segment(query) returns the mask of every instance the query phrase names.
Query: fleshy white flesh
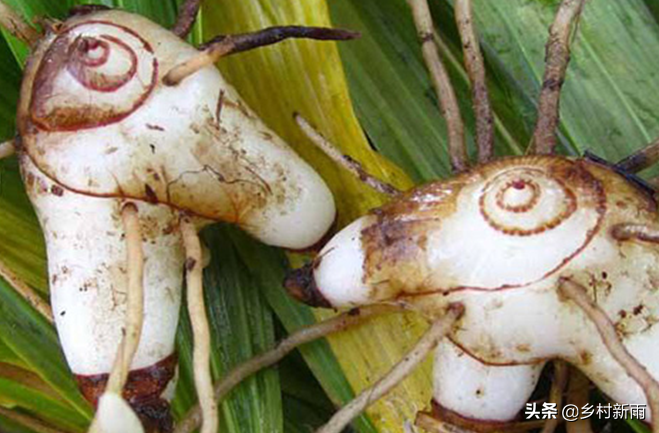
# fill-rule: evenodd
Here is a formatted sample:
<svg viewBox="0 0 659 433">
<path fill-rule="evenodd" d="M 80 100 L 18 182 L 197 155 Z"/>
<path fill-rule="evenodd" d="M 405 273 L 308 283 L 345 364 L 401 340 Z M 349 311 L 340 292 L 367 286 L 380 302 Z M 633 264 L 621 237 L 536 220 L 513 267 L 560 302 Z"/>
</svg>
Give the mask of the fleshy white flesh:
<svg viewBox="0 0 659 433">
<path fill-rule="evenodd" d="M 436 182 L 413 190 L 344 229 L 322 250 L 312 268 L 316 290 L 334 307 L 349 307 L 389 301 L 404 302 L 432 319 L 451 302 L 462 302 L 466 308 L 459 327 L 449 336 L 459 349 L 443 343 L 437 351 L 434 385 L 436 402 L 471 420 L 510 421 L 520 411 L 537 380 L 538 366 L 551 359 L 565 359 L 583 371 L 601 390 L 620 403 L 646 403 L 642 390 L 609 354 L 592 322 L 573 304 L 558 296 L 557 289 L 561 277 L 582 284 L 614 323 L 626 347 L 655 377 L 659 377 L 658 333 L 659 293 L 655 290 L 659 279 L 659 246 L 638 240 L 618 241 L 610 232 L 616 224 L 633 223 L 655 226 L 658 215 L 654 200 L 613 171 L 591 162 L 554 157 L 524 157 L 506 159 L 487 164 L 445 182 Z M 474 388 L 487 391 L 476 397 Z M 505 392 L 511 393 L 508 399 L 499 398 Z"/>
<path fill-rule="evenodd" d="M 134 395 L 127 400 L 149 428 L 167 429 L 171 423 L 168 406 L 175 373 L 174 343 L 179 311 L 185 258 L 178 223 L 182 213 L 192 217 L 199 228 L 215 220 L 236 224 L 264 243 L 292 249 L 306 249 L 320 240 L 336 218 L 333 197 L 321 178 L 249 109 L 213 65 L 200 70 L 173 87 L 164 84 L 162 78 L 177 65 L 199 52 L 169 31 L 140 16 L 115 10 L 79 14 L 53 27 L 36 45 L 25 69 L 18 113 L 19 138 L 17 148 L 26 187 L 42 226 L 47 245 L 52 306 L 65 355 L 86 397 L 94 403 L 98 400 L 121 339 L 126 307 L 126 247 L 120 213 L 125 202 L 135 203 L 142 225 L 144 257 L 144 321 L 142 335 L 128 380 Z"/>
<path fill-rule="evenodd" d="M 66 188 L 92 195 L 127 197 L 166 204 L 208 219 L 236 223 L 265 243 L 295 249 L 305 248 L 319 240 L 333 222 L 335 210 L 332 195 L 320 177 L 250 110 L 214 67 L 206 67 L 176 86 L 164 86 L 161 78 L 177 64 L 195 55 L 198 51 L 168 31 L 139 16 L 118 11 L 109 11 L 66 21 L 66 29 L 45 39 L 34 54 L 26 71 L 21 102 L 21 136 L 25 152 L 43 172 Z M 39 66 L 61 54 L 56 48 L 60 44 L 72 45 L 82 37 L 100 39 L 110 37 L 111 67 L 94 68 L 94 73 L 102 72 L 120 81 L 130 69 L 131 59 L 123 45 L 111 43 L 116 38 L 134 50 L 138 64 L 132 77 L 122 86 L 110 92 L 81 85 L 67 68 L 51 71 Z M 86 62 L 99 56 L 97 49 L 84 53 Z"/>
<path fill-rule="evenodd" d="M 95 375 L 110 372 L 122 333 L 126 304 L 126 247 L 120 213 L 122 204 L 120 200 L 85 196 L 62 189 L 41 173 L 27 158 L 23 158 L 22 169 L 29 195 L 35 207 L 46 237 L 52 306 L 61 344 L 72 372 L 81 375 Z M 137 204 L 143 226 L 145 259 L 144 278 L 144 320 L 141 341 L 132 365 L 134 369 L 148 367 L 173 353 L 181 299 L 181 289 L 185 257 L 177 227 L 178 215 L 165 205 Z"/>
<path fill-rule="evenodd" d="M 98 428 L 97 433 L 144 433 L 144 430 L 139 419 L 129 405 L 119 395 L 110 393 L 105 393 L 99 400 L 97 415 L 97 424 Z"/>
</svg>

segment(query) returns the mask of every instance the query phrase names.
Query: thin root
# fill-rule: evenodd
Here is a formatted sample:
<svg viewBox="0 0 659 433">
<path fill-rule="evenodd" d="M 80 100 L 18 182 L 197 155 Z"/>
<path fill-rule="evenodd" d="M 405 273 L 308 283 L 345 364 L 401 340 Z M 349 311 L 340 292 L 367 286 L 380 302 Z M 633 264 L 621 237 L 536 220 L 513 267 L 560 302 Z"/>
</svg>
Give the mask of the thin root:
<svg viewBox="0 0 659 433">
<path fill-rule="evenodd" d="M 476 121 L 476 138 L 478 149 L 478 162 L 483 163 L 488 161 L 493 157 L 494 141 L 494 120 L 487 87 L 484 61 L 480 48 L 479 40 L 476 33 L 473 21 L 472 0 L 455 0 L 455 13 L 457 26 L 460 34 L 464 55 L 464 63 L 470 80 L 472 92 L 472 99 Z"/>
<path fill-rule="evenodd" d="M 590 385 L 589 379 L 583 374 L 575 368 L 570 368 L 570 375 L 567 400 L 569 404 L 573 404 L 580 408 L 589 403 Z M 591 425 L 590 419 L 579 419 L 565 424 L 567 433 L 593 433 Z"/>
<path fill-rule="evenodd" d="M 455 322 L 460 318 L 464 311 L 464 306 L 460 304 L 450 304 L 445 316 L 434 322 L 409 353 L 383 377 L 372 386 L 364 390 L 353 400 L 333 415 L 328 423 L 316 431 L 316 433 L 339 433 L 359 414 L 371 404 L 386 394 L 410 374 L 427 356 L 436 346 L 451 330 Z"/>
<path fill-rule="evenodd" d="M 650 144 L 616 163 L 616 167 L 628 173 L 636 173 L 650 167 L 659 160 L 659 138 L 658 138 Z"/>
<path fill-rule="evenodd" d="M 438 419 L 436 414 L 427 412 L 418 412 L 415 421 L 415 425 L 429 433 L 473 433 L 479 431 L 483 431 L 482 426 L 476 422 L 472 425 L 458 425 L 448 420 Z M 543 427 L 546 421 L 540 420 L 535 421 L 530 421 L 506 423 L 501 429 L 496 428 L 492 431 L 504 431 L 507 433 L 517 433 L 528 432 L 532 430 L 536 430 Z"/>
<path fill-rule="evenodd" d="M 557 413 L 562 414 L 563 399 L 563 395 L 569 376 L 569 367 L 567 363 L 560 360 L 553 361 L 554 367 L 554 376 L 551 387 L 549 397 L 549 401 L 556 404 Z M 558 418 L 551 418 L 547 420 L 541 432 L 542 433 L 553 433 L 563 419 Z"/>
<path fill-rule="evenodd" d="M 7 31 L 18 39 L 30 46 L 33 46 L 41 37 L 40 33 L 33 27 L 19 14 L 5 3 L 4 1 L 0 0 L 0 26 L 5 28 Z"/>
<path fill-rule="evenodd" d="M 634 239 L 647 242 L 655 243 L 659 243 L 659 230 L 649 226 L 641 224 L 622 223 L 614 226 L 611 230 L 611 235 L 616 239 L 620 241 L 632 240 Z"/>
<path fill-rule="evenodd" d="M 12 410 L 6 409 L 0 406 L 0 416 L 11 420 L 23 426 L 28 428 L 36 433 L 66 433 L 65 431 L 56 429 L 49 426 L 45 424 L 41 421 L 24 414 L 22 414 Z"/>
<path fill-rule="evenodd" d="M 299 38 L 321 40 L 349 40 L 359 37 L 359 33 L 345 30 L 319 27 L 291 26 L 279 26 L 264 29 L 256 32 L 232 35 L 219 36 L 200 47 L 203 51 L 190 59 L 176 66 L 162 79 L 166 85 L 176 85 L 189 76 L 203 68 L 213 64 L 223 57 L 256 48 L 274 44 L 289 38 Z"/>
<path fill-rule="evenodd" d="M 193 353 L 193 367 L 195 384 L 201 409 L 202 419 L 201 433 L 217 433 L 219 420 L 217 404 L 214 398 L 212 378 L 210 368 L 210 350 L 211 342 L 210 329 L 207 318 L 203 294 L 203 261 L 201 243 L 195 226 L 188 217 L 184 216 L 181 220 L 180 227 L 186 253 L 187 297 L 188 310 L 192 327 L 194 344 Z"/>
<path fill-rule="evenodd" d="M 317 131 L 300 115 L 296 113 L 295 119 L 304 134 L 321 150 L 331 159 L 336 163 L 343 167 L 363 182 L 378 192 L 391 196 L 398 195 L 401 191 L 392 185 L 381 180 L 370 174 L 356 161 L 349 156 L 344 154 Z"/>
<path fill-rule="evenodd" d="M 438 54 L 438 50 L 433 37 L 434 26 L 427 0 L 409 0 L 415 24 L 422 46 L 422 52 L 440 103 L 441 110 L 447 124 L 450 160 L 453 172 L 460 172 L 468 169 L 468 161 L 464 131 L 464 125 L 459 108 L 456 95 L 447 72 Z"/>
<path fill-rule="evenodd" d="M 125 332 L 109 377 L 105 392 L 111 392 L 121 395 L 129 373 L 133 358 L 139 344 L 142 331 L 144 302 L 143 287 L 143 275 L 144 261 L 140 223 L 137 209 L 134 204 L 128 203 L 123 207 L 121 215 L 126 237 L 128 280 L 127 308 L 125 322 Z"/>
<path fill-rule="evenodd" d="M 538 107 L 538 116 L 532 140 L 532 153 L 545 154 L 553 154 L 557 142 L 556 131 L 559 121 L 559 109 L 560 93 L 565 77 L 567 68 L 570 58 L 570 41 L 573 24 L 581 12 L 586 0 L 563 0 L 558 10 L 550 30 L 546 50 L 545 69 Z"/>
<path fill-rule="evenodd" d="M 1 143 L 0 144 L 0 160 L 11 156 L 15 153 L 16 149 L 15 150 L 15 145 L 13 140 L 11 140 Z"/>
<path fill-rule="evenodd" d="M 201 5 L 201 0 L 186 0 L 179 8 L 177 19 L 172 31 L 175 34 L 181 38 L 186 38 L 194 25 Z"/>
<path fill-rule="evenodd" d="M 0 260 L 0 276 L 21 296 L 37 311 L 51 323 L 53 323 L 54 319 L 50 305 L 34 290 L 13 273 L 5 263 Z"/>
<path fill-rule="evenodd" d="M 652 433 L 659 433 L 659 384 L 648 372 L 627 350 L 619 338 L 615 327 L 602 309 L 598 307 L 588 295 L 586 289 L 579 284 L 567 279 L 562 279 L 559 288 L 559 292 L 579 306 L 596 327 L 605 345 L 613 357 L 625 371 L 644 391 L 652 413 Z"/>
<path fill-rule="evenodd" d="M 214 390 L 216 402 L 222 401 L 232 390 L 236 386 L 248 377 L 265 368 L 275 364 L 296 348 L 310 342 L 344 330 L 356 325 L 369 318 L 400 310 L 400 308 L 392 306 L 371 306 L 349 311 L 319 323 L 305 327 L 293 333 L 270 350 L 254 357 L 231 370 L 219 381 L 215 385 Z M 199 405 L 193 407 L 176 427 L 174 433 L 192 433 L 201 422 L 202 416 Z"/>
<path fill-rule="evenodd" d="M 143 276 L 144 261 L 140 223 L 137 207 L 131 202 L 122 207 L 121 216 L 125 234 L 127 255 L 126 259 L 128 278 L 128 285 L 127 306 L 123 337 L 119 345 L 104 393 L 110 393 L 121 395 L 128 376 L 133 359 L 138 347 L 142 332 L 144 303 Z M 95 417 L 88 431 L 90 433 L 102 433 L 98 418 Z"/>
</svg>

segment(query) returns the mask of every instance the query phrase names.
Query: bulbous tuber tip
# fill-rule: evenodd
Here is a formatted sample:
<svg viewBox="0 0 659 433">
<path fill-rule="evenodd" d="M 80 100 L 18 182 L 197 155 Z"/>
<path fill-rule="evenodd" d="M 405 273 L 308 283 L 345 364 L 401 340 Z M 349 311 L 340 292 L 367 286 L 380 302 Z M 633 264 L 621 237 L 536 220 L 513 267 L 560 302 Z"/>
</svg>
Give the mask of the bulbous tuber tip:
<svg viewBox="0 0 659 433">
<path fill-rule="evenodd" d="M 313 274 L 313 263 L 309 263 L 302 267 L 291 271 L 287 275 L 284 281 L 284 286 L 289 294 L 295 299 L 305 304 L 313 307 L 332 308 L 332 306 L 319 290 L 316 284 Z"/>
</svg>

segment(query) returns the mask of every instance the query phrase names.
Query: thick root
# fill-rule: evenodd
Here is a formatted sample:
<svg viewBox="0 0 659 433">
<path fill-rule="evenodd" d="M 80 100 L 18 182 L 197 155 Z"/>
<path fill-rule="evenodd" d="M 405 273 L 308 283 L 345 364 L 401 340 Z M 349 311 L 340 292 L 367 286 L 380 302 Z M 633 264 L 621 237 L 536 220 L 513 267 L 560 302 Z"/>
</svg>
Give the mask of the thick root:
<svg viewBox="0 0 659 433">
<path fill-rule="evenodd" d="M 216 433 L 218 429 L 219 418 L 217 404 L 213 395 L 213 387 L 210 366 L 210 351 L 211 341 L 210 332 L 203 295 L 203 265 L 201 243 L 195 226 L 187 216 L 181 219 L 180 227 L 186 252 L 187 297 L 188 309 L 193 331 L 194 346 L 193 351 L 193 361 L 195 385 L 197 390 L 203 419 L 201 433 Z"/>
<path fill-rule="evenodd" d="M 464 62 L 471 84 L 473 109 L 476 117 L 476 140 L 478 148 L 478 163 L 484 163 L 492 159 L 494 147 L 494 120 L 486 82 L 486 74 L 484 62 L 473 21 L 472 0 L 456 0 L 454 5 L 457 26 L 460 34 L 464 55 Z"/>
<path fill-rule="evenodd" d="M 201 4 L 201 0 L 186 0 L 180 7 L 178 13 L 177 20 L 172 30 L 173 33 L 182 38 L 187 37 L 195 23 Z"/>
<path fill-rule="evenodd" d="M 423 56 L 437 94 L 442 113 L 446 121 L 448 132 L 449 150 L 451 165 L 454 172 L 460 172 L 469 168 L 464 131 L 464 125 L 457 101 L 456 95 L 447 72 L 439 56 L 437 47 L 434 40 L 434 26 L 427 0 L 409 0 L 415 24 L 422 47 Z"/>
<path fill-rule="evenodd" d="M 545 68 L 538 108 L 538 116 L 532 141 L 532 153 L 545 154 L 553 154 L 557 143 L 556 132 L 559 121 L 559 112 L 560 92 L 565 79 L 566 72 L 570 57 L 570 39 L 572 34 L 573 24 L 579 16 L 586 0 L 563 0 L 558 10 L 550 30 L 550 34 L 546 47 L 546 55 Z"/>
</svg>

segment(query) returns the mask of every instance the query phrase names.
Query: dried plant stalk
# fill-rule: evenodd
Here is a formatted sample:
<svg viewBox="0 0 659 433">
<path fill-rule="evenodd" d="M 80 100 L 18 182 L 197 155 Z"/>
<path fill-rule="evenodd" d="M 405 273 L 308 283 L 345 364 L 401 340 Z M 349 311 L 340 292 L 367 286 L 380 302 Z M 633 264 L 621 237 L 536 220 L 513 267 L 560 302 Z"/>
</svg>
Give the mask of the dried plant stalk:
<svg viewBox="0 0 659 433">
<path fill-rule="evenodd" d="M 554 376 L 550 391 L 549 401 L 556 404 L 557 412 L 562 414 L 563 398 L 563 393 L 567 384 L 569 373 L 569 367 L 567 363 L 560 360 L 553 361 L 554 369 Z M 553 433 L 561 421 L 560 417 L 552 418 L 546 421 L 541 433 Z"/>
<path fill-rule="evenodd" d="M 573 404 L 579 407 L 586 405 L 589 401 L 590 382 L 588 378 L 578 370 L 576 368 L 572 368 L 570 372 L 570 376 L 568 388 L 568 393 L 567 400 L 569 404 Z M 567 433 L 593 433 L 591 425 L 590 419 L 579 419 L 565 424 Z"/>
<path fill-rule="evenodd" d="M 617 163 L 616 162 L 616 167 L 630 173 L 635 173 L 648 168 L 659 160 L 659 137 L 657 139 L 645 147 L 624 158 Z"/>
<path fill-rule="evenodd" d="M 163 79 L 165 85 L 175 85 L 204 67 L 214 64 L 222 57 L 264 46 L 271 45 L 290 38 L 300 38 L 322 40 L 349 40 L 358 37 L 359 33 L 346 30 L 317 27 L 291 26 L 277 26 L 250 33 L 223 36 L 219 36 L 204 45 L 203 50 L 196 56 L 174 67 Z"/>
<path fill-rule="evenodd" d="M 50 305 L 34 290 L 13 273 L 5 263 L 0 260 L 0 276 L 21 296 L 36 310 L 51 323 L 53 323 L 54 319 Z"/>
<path fill-rule="evenodd" d="M 37 42 L 41 36 L 37 30 L 33 27 L 19 14 L 5 3 L 4 1 L 0 0 L 0 26 L 5 28 L 11 34 L 23 42 L 31 46 Z"/>
<path fill-rule="evenodd" d="M 370 187 L 379 192 L 390 196 L 394 196 L 402 192 L 392 185 L 381 180 L 370 174 L 363 168 L 359 162 L 344 154 L 309 124 L 309 122 L 300 115 L 296 113 L 295 120 L 303 132 L 320 150 L 337 164 L 343 167 L 352 174 Z"/>
</svg>

